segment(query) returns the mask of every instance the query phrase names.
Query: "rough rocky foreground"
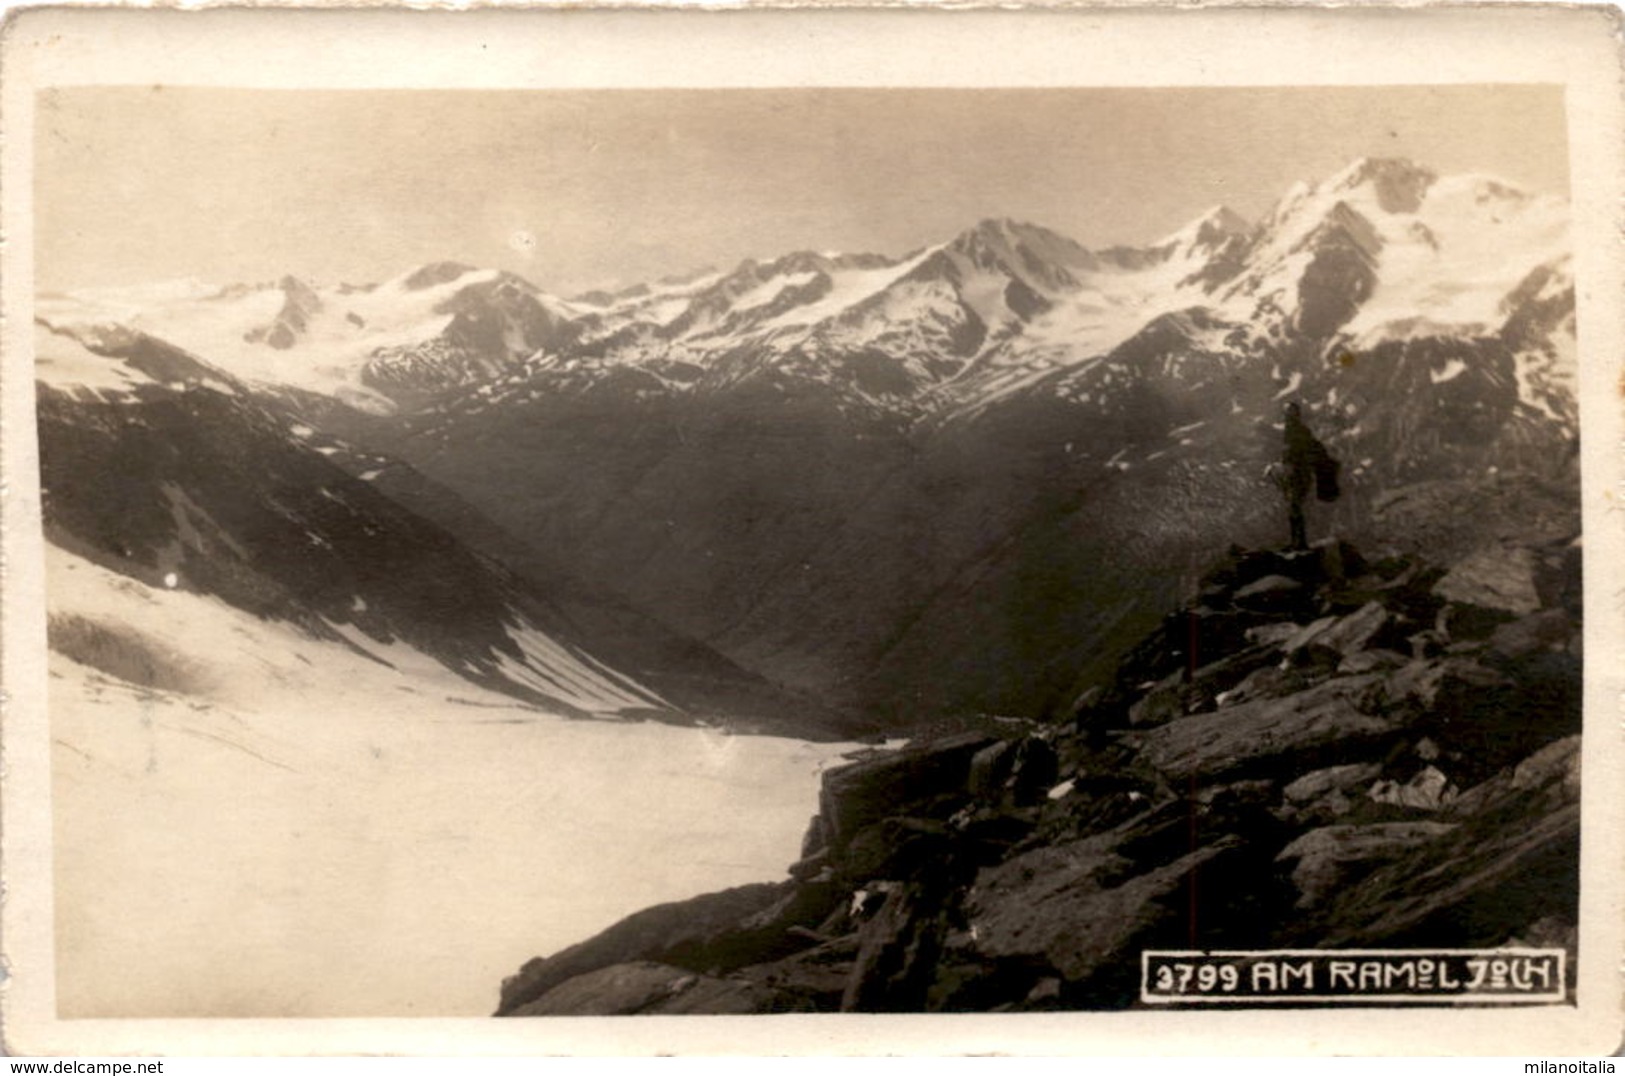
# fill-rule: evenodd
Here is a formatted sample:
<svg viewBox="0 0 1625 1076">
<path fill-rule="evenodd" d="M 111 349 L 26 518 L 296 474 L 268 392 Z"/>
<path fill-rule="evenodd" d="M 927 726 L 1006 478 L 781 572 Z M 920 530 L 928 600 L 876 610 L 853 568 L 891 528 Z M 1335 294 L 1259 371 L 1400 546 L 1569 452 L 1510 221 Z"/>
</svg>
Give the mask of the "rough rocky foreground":
<svg viewBox="0 0 1625 1076">
<path fill-rule="evenodd" d="M 1137 1005 L 1140 949 L 1551 945 L 1567 947 L 1572 978 L 1577 915 L 1581 656 L 1579 542 L 1493 544 L 1445 566 L 1399 555 L 1369 562 L 1349 544 L 1330 541 L 1302 554 L 1235 550 L 1203 578 L 1196 596 L 1126 657 L 1113 680 L 1084 694 L 1070 723 L 1005 721 L 865 756 L 825 774 L 819 808 L 787 880 L 735 888 L 641 911 L 585 942 L 527 964 L 503 984 L 498 1015 L 1114 1009 Z"/>
</svg>

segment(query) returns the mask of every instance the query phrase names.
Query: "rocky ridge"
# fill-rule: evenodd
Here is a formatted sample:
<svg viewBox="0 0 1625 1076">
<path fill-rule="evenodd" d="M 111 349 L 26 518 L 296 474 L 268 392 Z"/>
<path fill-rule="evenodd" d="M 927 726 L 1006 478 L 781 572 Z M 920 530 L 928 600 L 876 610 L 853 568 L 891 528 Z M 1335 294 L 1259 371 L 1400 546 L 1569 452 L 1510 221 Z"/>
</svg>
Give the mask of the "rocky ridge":
<svg viewBox="0 0 1625 1076">
<path fill-rule="evenodd" d="M 891 750 L 872 750 L 825 774 L 820 805 L 787 878 L 648 909 L 571 948 L 528 963 L 503 984 L 498 1015 L 1114 1009 L 1137 1005 L 1140 949 L 1534 945 L 1567 947 L 1572 985 L 1578 875 L 1581 643 L 1578 539 L 1489 544 L 1439 565 L 1401 554 L 1371 559 L 1334 539 L 1300 554 L 1235 549 L 1203 576 L 1192 596 L 1056 722 L 993 717 Z"/>
</svg>

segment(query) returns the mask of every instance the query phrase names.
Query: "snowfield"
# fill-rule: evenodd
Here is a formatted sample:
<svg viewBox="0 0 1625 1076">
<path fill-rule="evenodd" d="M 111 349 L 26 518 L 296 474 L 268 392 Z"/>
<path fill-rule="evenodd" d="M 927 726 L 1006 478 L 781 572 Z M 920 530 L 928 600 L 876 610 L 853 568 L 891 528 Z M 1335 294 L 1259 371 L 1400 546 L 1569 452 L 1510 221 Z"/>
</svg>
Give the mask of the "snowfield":
<svg viewBox="0 0 1625 1076">
<path fill-rule="evenodd" d="M 261 286 L 235 291 L 189 282 L 156 285 L 150 289 L 98 289 L 38 300 L 38 315 L 50 325 L 69 329 L 114 324 L 149 333 L 208 360 L 243 380 L 270 386 L 288 385 L 319 393 L 342 396 L 359 406 L 369 403 L 388 411 L 393 405 L 358 382 L 362 368 L 378 349 L 418 344 L 439 334 L 453 318 L 435 309 L 463 288 L 497 280 L 497 270 L 480 270 L 425 287 L 408 288 L 408 273 L 369 290 L 324 289 L 316 294 L 323 305 L 310 316 L 294 350 L 280 350 L 247 337 L 274 324 L 288 297 L 280 287 Z"/>
<path fill-rule="evenodd" d="M 645 723 L 568 720 L 479 690 L 407 646 L 319 641 L 285 624 L 257 620 L 207 596 L 148 587 L 50 546 L 47 559 L 54 646 L 50 664 L 59 1014 L 64 1017 L 480 1016 L 495 1009 L 499 982 L 532 956 L 555 952 L 644 907 L 734 885 L 782 877 L 816 804 L 818 774 L 852 745 L 815 744 Z"/>
</svg>

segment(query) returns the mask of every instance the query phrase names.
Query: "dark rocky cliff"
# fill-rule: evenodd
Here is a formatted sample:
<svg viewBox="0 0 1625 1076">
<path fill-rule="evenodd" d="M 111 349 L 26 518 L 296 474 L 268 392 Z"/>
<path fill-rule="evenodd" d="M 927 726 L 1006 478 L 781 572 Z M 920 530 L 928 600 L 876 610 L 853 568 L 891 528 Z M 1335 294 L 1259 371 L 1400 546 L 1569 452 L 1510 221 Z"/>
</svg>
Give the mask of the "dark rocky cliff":
<svg viewBox="0 0 1625 1076">
<path fill-rule="evenodd" d="M 1196 595 L 1152 632 L 1059 723 L 992 718 L 890 751 L 874 750 L 825 775 L 819 808 L 788 878 L 649 909 L 572 948 L 530 962 L 503 984 L 498 1015 L 1112 1009 L 1136 1006 L 1141 949 L 1552 945 L 1574 950 L 1578 884 L 1580 679 L 1579 543 L 1569 540 L 1491 543 L 1439 565 L 1408 555 L 1369 560 L 1347 543 L 1328 541 L 1301 555 L 1235 550 L 1201 579 Z"/>
</svg>

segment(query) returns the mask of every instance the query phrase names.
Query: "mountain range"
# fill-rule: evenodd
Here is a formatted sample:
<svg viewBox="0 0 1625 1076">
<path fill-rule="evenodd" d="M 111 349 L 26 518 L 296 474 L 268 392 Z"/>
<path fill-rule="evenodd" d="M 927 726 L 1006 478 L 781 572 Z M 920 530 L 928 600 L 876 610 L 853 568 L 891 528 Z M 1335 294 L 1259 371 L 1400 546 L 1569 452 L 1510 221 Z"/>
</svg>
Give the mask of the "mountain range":
<svg viewBox="0 0 1625 1076">
<path fill-rule="evenodd" d="M 469 678 L 551 706 L 831 735 L 956 713 L 1056 714 L 1101 678 L 1218 551 L 1285 539 L 1279 495 L 1261 473 L 1279 453 L 1281 405 L 1292 400 L 1344 464 L 1345 496 L 1315 524 L 1375 547 L 1463 550 L 1485 540 L 1487 518 L 1519 525 L 1577 513 L 1576 323 L 1566 201 L 1485 176 L 1441 176 L 1405 160 L 1362 159 L 1323 181 L 1296 185 L 1257 223 L 1219 206 L 1150 245 L 1093 250 L 1038 224 L 991 219 L 907 255 L 798 252 L 608 292 L 555 297 L 513 273 L 441 261 L 376 284 L 177 284 L 37 297 L 35 310 L 46 520 L 52 539 L 127 572 L 176 577 L 248 611 L 297 619 L 311 630 L 409 642 Z"/>
</svg>

